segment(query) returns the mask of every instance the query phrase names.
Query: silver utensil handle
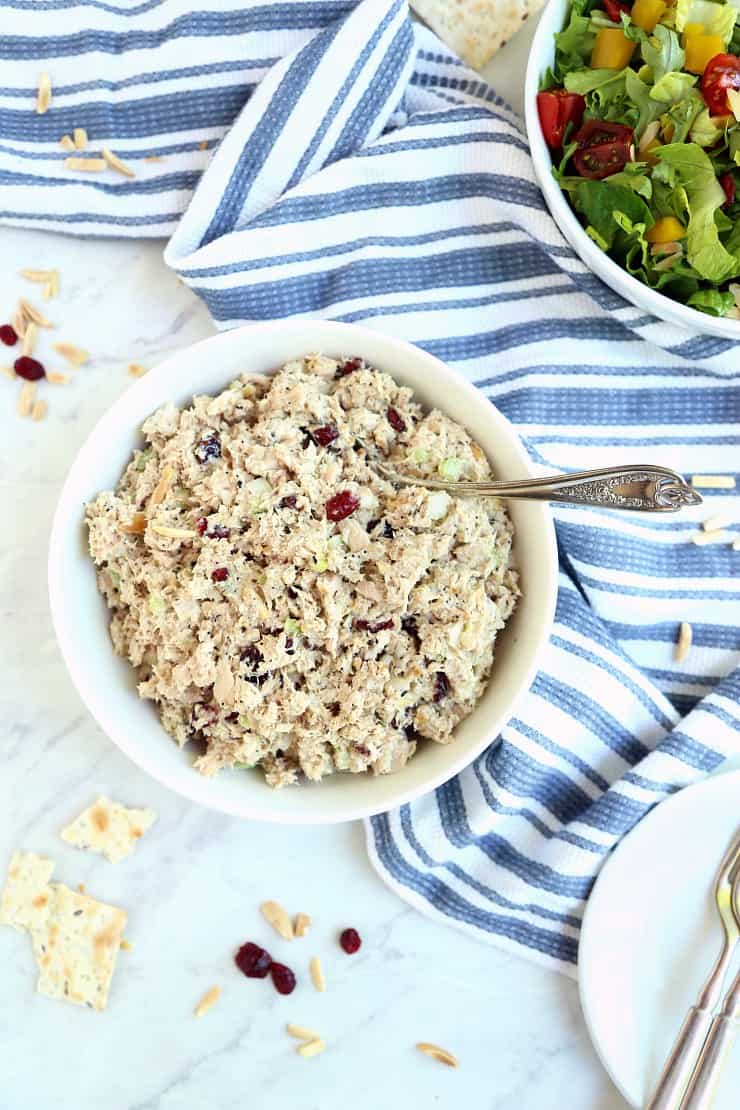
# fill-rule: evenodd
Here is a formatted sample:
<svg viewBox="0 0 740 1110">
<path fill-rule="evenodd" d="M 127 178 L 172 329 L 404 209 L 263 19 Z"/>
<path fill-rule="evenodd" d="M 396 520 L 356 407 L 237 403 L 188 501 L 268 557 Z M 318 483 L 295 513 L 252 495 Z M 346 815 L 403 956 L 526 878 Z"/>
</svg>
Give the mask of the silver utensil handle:
<svg viewBox="0 0 740 1110">
<path fill-rule="evenodd" d="M 688 1086 L 684 1099 L 680 1105 L 680 1110 L 709 1110 L 714 1100 L 721 1078 L 723 1069 L 735 1039 L 737 1031 L 737 1021 L 721 1013 L 712 1022 L 695 1071 Z"/>
<path fill-rule="evenodd" d="M 692 1006 L 687 1014 L 650 1100 L 646 1103 L 645 1110 L 679 1110 L 682 1106 L 682 1099 L 712 1023 L 711 1009 Z"/>
</svg>

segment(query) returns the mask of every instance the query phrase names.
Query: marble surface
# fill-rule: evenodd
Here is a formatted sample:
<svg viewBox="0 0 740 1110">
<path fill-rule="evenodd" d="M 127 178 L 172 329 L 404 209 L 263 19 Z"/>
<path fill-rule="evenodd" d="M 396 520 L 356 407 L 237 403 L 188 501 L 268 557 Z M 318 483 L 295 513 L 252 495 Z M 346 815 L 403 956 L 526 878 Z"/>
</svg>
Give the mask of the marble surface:
<svg viewBox="0 0 740 1110">
<path fill-rule="evenodd" d="M 160 788 L 120 755 L 87 715 L 67 675 L 50 626 L 45 585 L 46 544 L 57 492 L 78 445 L 108 405 L 130 384 L 127 363 L 150 364 L 213 331 L 203 306 L 163 267 L 160 243 L 80 242 L 58 236 L 3 228 L 0 232 L 0 303 L 8 310 L 29 287 L 15 274 L 19 267 L 59 267 L 63 293 L 48 307 L 62 337 L 92 350 L 95 359 L 67 386 L 45 387 L 50 415 L 39 425 L 15 417 L 16 386 L 0 377 L 5 407 L 0 494 L 7 538 L 0 551 L 0 601 L 3 625 L 0 689 L 0 870 L 16 847 L 45 853 L 57 861 L 56 878 L 129 909 L 132 951 L 121 954 L 108 1010 L 99 1015 L 38 996 L 28 939 L 0 928 L 0 1103 L 4 1110 L 228 1110 L 236 1105 L 263 1110 L 322 1110 L 423 1107 L 495 1110 L 619 1110 L 625 1106 L 594 1057 L 580 1013 L 576 983 L 427 921 L 394 897 L 370 870 L 360 825 L 299 830 L 246 823 L 203 811 Z M 57 832 L 101 790 L 129 804 L 155 807 L 160 819 L 131 859 L 116 866 L 63 844 Z M 266 942 L 297 969 L 301 982 L 291 998 L 278 997 L 268 983 L 242 979 L 230 960 L 236 946 L 248 938 Z M 311 937 L 288 944 L 273 940 L 256 907 L 268 897 L 313 915 Z M 497 86 L 519 107 L 521 74 L 530 31 L 526 29 L 489 68 Z M 287 1020 L 308 1025 L 322 1032 L 329 1046 L 324 1056 L 304 1062 L 283 1029 Z M 447 1070 L 413 1050 L 417 1040 L 435 1040 L 460 1056 L 460 1070 Z M 336 931 L 351 923 L 365 938 L 361 953 L 350 959 L 336 946 Z M 191 1016 L 198 997 L 215 982 L 224 988 L 220 1004 L 200 1021 Z M 307 963 L 314 953 L 323 956 L 329 991 L 319 996 L 308 982 Z M 54 366 L 48 334 L 38 350 Z"/>
</svg>

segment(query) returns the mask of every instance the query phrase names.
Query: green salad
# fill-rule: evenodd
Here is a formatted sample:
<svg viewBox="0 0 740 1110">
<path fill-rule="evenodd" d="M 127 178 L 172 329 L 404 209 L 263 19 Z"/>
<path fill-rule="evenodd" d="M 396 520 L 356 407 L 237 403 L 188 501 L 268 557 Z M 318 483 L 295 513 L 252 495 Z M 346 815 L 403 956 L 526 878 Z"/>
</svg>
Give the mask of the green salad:
<svg viewBox="0 0 740 1110">
<path fill-rule="evenodd" d="M 736 199 L 736 184 L 740 177 L 740 27 L 736 27 L 738 7 L 713 0 L 636 0 L 631 6 L 618 0 L 572 0 L 567 26 L 555 36 L 555 65 L 544 75 L 537 101 L 542 132 L 553 156 L 553 172 L 592 240 L 637 279 L 672 298 L 713 316 L 740 316 L 740 237 L 740 200 Z"/>
</svg>

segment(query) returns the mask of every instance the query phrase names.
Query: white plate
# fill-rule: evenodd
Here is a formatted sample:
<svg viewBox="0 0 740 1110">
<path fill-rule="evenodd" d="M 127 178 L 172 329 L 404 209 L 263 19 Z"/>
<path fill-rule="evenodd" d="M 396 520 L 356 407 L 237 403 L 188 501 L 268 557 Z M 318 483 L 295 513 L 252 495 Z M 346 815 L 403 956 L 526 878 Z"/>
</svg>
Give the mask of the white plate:
<svg viewBox="0 0 740 1110">
<path fill-rule="evenodd" d="M 712 897 L 714 878 L 721 858 L 740 825 L 740 772 L 734 771 L 689 787 L 657 807 L 628 835 L 605 866 L 589 900 L 584 919 L 579 955 L 580 994 L 585 1020 L 596 1049 L 613 1081 L 632 1106 L 642 1106 L 651 1094 L 680 1025 L 706 977 L 721 946 L 722 930 Z M 740 1039 L 726 1069 L 712 1110 L 737 1110 L 740 1086 Z"/>
</svg>

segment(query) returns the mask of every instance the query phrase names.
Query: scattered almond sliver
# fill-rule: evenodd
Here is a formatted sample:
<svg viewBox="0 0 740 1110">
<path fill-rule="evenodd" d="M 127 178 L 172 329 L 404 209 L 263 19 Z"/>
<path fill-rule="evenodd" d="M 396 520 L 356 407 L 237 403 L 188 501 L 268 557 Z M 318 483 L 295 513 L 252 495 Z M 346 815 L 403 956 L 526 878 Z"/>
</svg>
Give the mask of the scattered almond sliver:
<svg viewBox="0 0 740 1110">
<path fill-rule="evenodd" d="M 325 992 L 326 988 L 326 984 L 322 966 L 319 957 L 317 956 L 311 959 L 309 967 L 312 982 L 316 990 L 321 993 Z"/>
<path fill-rule="evenodd" d="M 138 378 L 144 376 L 148 372 L 148 368 L 138 364 L 129 364 L 128 369 L 128 374 L 133 377 Z"/>
<path fill-rule="evenodd" d="M 48 73 L 44 72 L 39 79 L 36 107 L 37 114 L 45 114 L 51 105 L 52 93 L 51 79 Z"/>
<path fill-rule="evenodd" d="M 121 949 L 125 951 L 134 951 L 134 944 L 125 938 L 123 938 L 120 945 Z"/>
<path fill-rule="evenodd" d="M 56 326 L 50 321 L 30 302 L 24 298 L 20 298 L 19 303 L 19 308 L 26 321 L 30 321 L 43 328 L 53 329 Z"/>
<path fill-rule="evenodd" d="M 154 163 L 164 161 L 163 156 L 159 155 L 152 155 L 144 157 L 143 161 L 147 163 Z"/>
<path fill-rule="evenodd" d="M 104 159 L 109 168 L 129 178 L 136 178 L 136 172 L 108 148 L 103 146 L 101 151 Z"/>
<path fill-rule="evenodd" d="M 190 539 L 196 537 L 198 533 L 194 530 L 182 529 L 161 525 L 152 524 L 152 531 L 166 538 L 181 539 Z"/>
<path fill-rule="evenodd" d="M 25 268 L 19 271 L 20 275 L 27 280 L 37 283 L 45 283 L 51 280 L 54 275 L 58 275 L 58 271 L 54 270 L 41 270 Z"/>
<path fill-rule="evenodd" d="M 0 371 L 5 376 L 12 380 L 15 380 L 17 376 L 13 367 L 11 366 L 3 366 Z"/>
<path fill-rule="evenodd" d="M 70 375 L 61 372 L 49 371 L 46 375 L 47 381 L 53 384 L 64 385 L 68 384 L 71 379 Z"/>
<path fill-rule="evenodd" d="M 36 398 L 36 383 L 32 382 L 26 381 L 21 388 L 18 398 L 17 405 L 17 411 L 19 416 L 25 418 L 31 415 Z"/>
<path fill-rule="evenodd" d="M 146 530 L 147 520 L 144 513 L 139 512 L 134 515 L 131 521 L 127 524 L 122 524 L 119 529 L 126 534 L 143 534 Z"/>
<path fill-rule="evenodd" d="M 733 523 L 732 518 L 724 514 L 717 514 L 706 519 L 702 525 L 704 532 L 709 533 L 721 530 Z"/>
<path fill-rule="evenodd" d="M 38 326 L 32 321 L 28 323 L 22 344 L 22 355 L 27 356 L 32 354 L 35 348 L 38 336 Z"/>
<path fill-rule="evenodd" d="M 108 168 L 105 159 L 92 157 L 91 158 L 73 157 L 69 157 L 64 160 L 64 166 L 68 169 L 86 172 L 100 172 Z"/>
<path fill-rule="evenodd" d="M 31 411 L 31 419 L 36 422 L 43 420 L 46 416 L 48 409 L 48 404 L 46 400 L 38 399 L 40 400 L 36 400 Z"/>
<path fill-rule="evenodd" d="M 691 542 L 698 546 L 702 546 L 710 544 L 721 543 L 728 541 L 730 537 L 728 532 L 720 530 L 696 533 L 691 536 Z"/>
<path fill-rule="evenodd" d="M 59 342 L 54 344 L 54 350 L 60 354 L 71 364 L 75 366 L 80 366 L 88 362 L 90 358 L 89 352 L 70 343 L 66 342 Z"/>
<path fill-rule="evenodd" d="M 284 940 L 292 940 L 294 935 L 292 923 L 289 915 L 285 909 L 278 903 L 273 901 L 266 901 L 260 905 L 260 911 L 265 919 Z"/>
<path fill-rule="evenodd" d="M 204 994 L 198 1003 L 194 1011 L 194 1015 L 199 1018 L 205 1015 L 218 1001 L 221 995 L 221 987 L 215 984 Z"/>
<path fill-rule="evenodd" d="M 297 937 L 302 937 L 306 935 L 311 925 L 311 919 L 309 915 L 299 912 L 296 916 L 294 922 L 294 935 Z"/>
<path fill-rule="evenodd" d="M 691 487 L 696 488 L 731 489 L 735 488 L 735 478 L 731 475 L 693 475 L 691 478 Z"/>
<path fill-rule="evenodd" d="M 297 1049 L 297 1053 L 304 1058 L 310 1058 L 322 1053 L 325 1049 L 325 1043 L 319 1038 L 302 1044 Z"/>
<path fill-rule="evenodd" d="M 286 1027 L 288 1033 L 295 1038 L 304 1041 L 311 1041 L 318 1040 L 321 1038 L 319 1034 L 305 1027 L 289 1023 Z"/>
<path fill-rule="evenodd" d="M 85 150 L 88 141 L 88 137 L 86 129 L 78 127 L 74 129 L 73 134 L 74 148 L 79 151 Z"/>
<path fill-rule="evenodd" d="M 692 625 L 686 622 L 682 622 L 679 629 L 678 639 L 677 639 L 674 650 L 674 662 L 683 662 L 686 658 L 692 645 Z"/>
<path fill-rule="evenodd" d="M 169 465 L 164 465 L 160 478 L 150 497 L 149 504 L 149 508 L 154 508 L 161 504 L 165 499 L 175 476 L 175 471 L 173 467 Z"/>
<path fill-rule="evenodd" d="M 416 1044 L 416 1048 L 424 1054 L 431 1057 L 441 1063 L 456 1069 L 459 1065 L 457 1059 L 450 1053 L 444 1049 L 434 1044 L 426 1042 L 421 1042 Z"/>
<path fill-rule="evenodd" d="M 63 149 L 68 152 L 74 151 L 76 149 L 75 144 L 72 138 L 69 134 L 65 134 L 60 138 L 59 142 Z"/>
<path fill-rule="evenodd" d="M 26 318 L 21 308 L 19 306 L 14 315 L 12 321 L 12 325 L 17 334 L 20 338 L 24 338 L 27 322 Z"/>
<path fill-rule="evenodd" d="M 59 277 L 57 271 L 52 271 L 49 280 L 42 286 L 42 299 L 47 300 L 57 296 L 59 292 Z"/>
</svg>

